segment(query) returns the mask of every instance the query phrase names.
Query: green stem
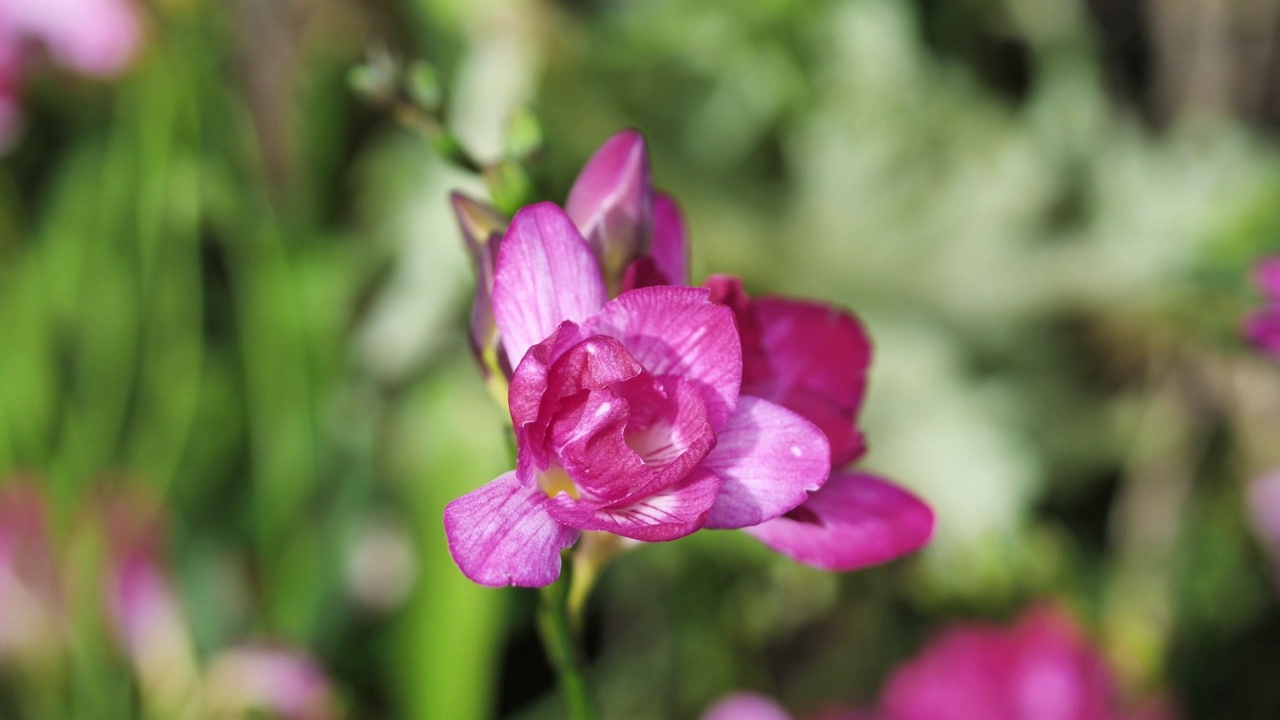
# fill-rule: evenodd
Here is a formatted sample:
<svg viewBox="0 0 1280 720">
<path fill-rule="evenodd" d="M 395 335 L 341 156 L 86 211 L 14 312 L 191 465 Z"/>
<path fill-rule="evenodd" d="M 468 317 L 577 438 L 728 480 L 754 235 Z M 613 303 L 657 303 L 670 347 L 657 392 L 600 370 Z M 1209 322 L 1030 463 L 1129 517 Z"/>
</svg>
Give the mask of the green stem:
<svg viewBox="0 0 1280 720">
<path fill-rule="evenodd" d="M 538 627 L 546 651 L 558 675 L 561 692 L 568 707 L 570 720 L 595 720 L 599 717 L 591 697 L 577 640 L 573 628 L 580 624 L 570 617 L 567 604 L 572 574 L 567 562 L 565 569 L 558 581 L 541 589 L 541 601 L 538 613 Z"/>
</svg>

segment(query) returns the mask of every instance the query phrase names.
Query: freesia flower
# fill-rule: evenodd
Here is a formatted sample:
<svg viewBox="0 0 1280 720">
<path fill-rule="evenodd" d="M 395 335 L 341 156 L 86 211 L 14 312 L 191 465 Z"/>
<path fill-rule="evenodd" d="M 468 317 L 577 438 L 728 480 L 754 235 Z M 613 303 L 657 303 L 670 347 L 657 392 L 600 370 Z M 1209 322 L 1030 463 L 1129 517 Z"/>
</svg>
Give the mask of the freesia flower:
<svg viewBox="0 0 1280 720">
<path fill-rule="evenodd" d="M 0 663 L 10 659 L 32 656 L 55 646 L 58 640 L 62 598 L 56 562 L 49 532 L 47 502 L 39 487 L 26 480 L 18 479 L 0 488 Z"/>
<path fill-rule="evenodd" d="M 257 717 L 261 714 L 283 720 L 328 720 L 339 716 L 334 690 L 325 672 L 314 660 L 297 651 L 275 647 L 250 645 L 225 650 L 212 660 L 205 678 L 206 711 L 215 718 Z"/>
<path fill-rule="evenodd" d="M 1247 512 L 1255 531 L 1272 555 L 1274 582 L 1280 583 L 1280 470 L 1272 470 L 1255 479 L 1249 486 L 1246 494 Z"/>
<path fill-rule="evenodd" d="M 884 720 L 1115 720 L 1132 717 L 1121 702 L 1113 674 L 1103 655 L 1093 647 L 1069 616 L 1055 607 L 1039 607 L 1027 613 L 1012 629 L 976 624 L 954 626 L 928 644 L 917 657 L 896 670 L 887 681 L 880 703 L 880 713 Z"/>
<path fill-rule="evenodd" d="M 165 545 L 164 515 L 158 503 L 143 494 L 120 492 L 102 499 L 102 513 L 107 550 L 107 571 L 103 589 L 108 618 L 118 640 L 138 675 L 146 700 L 152 707 L 176 717 L 190 710 L 194 701 L 198 675 L 193 641 L 177 594 L 162 558 Z"/>
<path fill-rule="evenodd" d="M 1265 302 L 1264 306 L 1250 313 L 1244 320 L 1244 334 L 1248 342 L 1261 351 L 1276 359 L 1280 359 L 1280 256 L 1269 256 L 1256 261 L 1253 270 L 1254 284 L 1264 297 Z"/>
<path fill-rule="evenodd" d="M 737 277 L 713 276 L 706 281 L 713 300 L 734 310 L 743 348 L 743 395 L 764 398 L 796 412 L 820 427 L 830 442 L 833 471 L 829 480 L 800 506 L 778 518 L 745 530 L 768 546 L 803 563 L 830 570 L 846 571 L 884 562 L 922 548 L 932 536 L 935 521 L 931 509 L 908 491 L 874 475 L 840 469 L 862 455 L 866 447 L 855 421 L 863 399 L 872 346 L 860 324 L 851 314 L 820 303 L 775 297 L 749 298 Z"/>
<path fill-rule="evenodd" d="M 832 709 L 818 714 L 814 720 L 1169 720 L 1177 715 L 1162 698 L 1149 698 L 1130 708 L 1121 701 L 1113 674 L 1102 654 L 1094 648 L 1069 616 L 1055 607 L 1043 606 L 1029 611 L 1012 629 L 974 623 L 954 626 L 929 643 L 917 657 L 898 667 L 886 681 L 875 710 Z M 727 697 L 708 710 L 701 720 L 790 720 L 790 716 L 775 702 L 758 694 L 742 693 Z"/>
<path fill-rule="evenodd" d="M 682 287 L 643 287 L 610 299 L 596 255 L 565 212 L 550 202 L 525 207 L 514 218 L 498 253 L 492 296 L 495 319 L 513 373 L 508 400 L 518 448 L 516 469 L 449 504 L 444 515 L 450 550 L 464 574 L 480 584 L 538 586 L 553 582 L 560 572 L 560 550 L 573 544 L 581 531 L 602 531 L 642 541 L 671 541 L 704 527 L 735 528 L 753 526 L 792 510 L 825 482 L 830 468 L 829 444 L 821 431 L 799 415 L 763 398 L 741 397 L 742 347 L 731 310 L 710 300 L 708 290 Z"/>
<path fill-rule="evenodd" d="M 19 97 L 27 47 L 42 46 L 58 64 L 81 74 L 98 77 L 111 77 L 122 71 L 133 58 L 141 42 L 142 26 L 138 7 L 129 0 L 3 0 L 0 4 L 0 151 L 6 149 L 16 138 L 20 123 Z"/>
</svg>

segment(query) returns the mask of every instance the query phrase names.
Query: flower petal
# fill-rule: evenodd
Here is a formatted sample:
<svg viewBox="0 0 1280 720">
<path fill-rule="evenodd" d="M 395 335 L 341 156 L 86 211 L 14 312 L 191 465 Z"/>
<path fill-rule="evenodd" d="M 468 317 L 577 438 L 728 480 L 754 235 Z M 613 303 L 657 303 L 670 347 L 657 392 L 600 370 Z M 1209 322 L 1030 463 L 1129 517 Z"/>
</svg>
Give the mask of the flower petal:
<svg viewBox="0 0 1280 720">
<path fill-rule="evenodd" d="M 653 196 L 647 151 L 643 137 L 635 130 L 625 130 L 614 135 L 601 146 L 583 168 L 569 194 L 565 209 L 586 239 L 608 277 L 618 277 L 630 262 L 645 252 L 653 231 Z"/>
<path fill-rule="evenodd" d="M 648 495 L 628 504 L 608 506 L 598 503 L 576 500 L 563 493 L 550 500 L 547 511 L 559 522 L 583 530 L 603 531 L 638 540 L 652 542 L 673 540 L 691 534 L 703 526 L 707 513 L 713 505 L 721 485 L 720 477 L 703 468 L 696 468 L 679 482 L 659 492 Z"/>
<path fill-rule="evenodd" d="M 772 700 L 764 696 L 752 693 L 738 693 L 725 698 L 719 701 L 702 716 L 702 720 L 791 720 L 791 716 L 780 706 Z"/>
<path fill-rule="evenodd" d="M 761 385 L 744 384 L 744 393 L 762 396 L 803 414 L 827 431 L 832 445 L 832 465 L 840 468 L 862 453 L 861 435 L 851 430 L 864 395 L 871 350 L 870 342 L 858 321 L 850 313 L 822 304 L 765 296 L 753 302 L 753 308 L 759 325 L 762 350 L 769 363 L 770 379 Z"/>
<path fill-rule="evenodd" d="M 1280 307 L 1273 305 L 1267 305 L 1248 314 L 1244 321 L 1243 332 L 1247 341 L 1255 348 L 1275 359 L 1280 359 Z"/>
<path fill-rule="evenodd" d="M 654 196 L 654 220 L 653 237 L 650 253 L 657 267 L 671 284 L 681 286 L 689 284 L 688 261 L 689 252 L 684 220 L 676 201 L 665 193 L 656 192 Z"/>
<path fill-rule="evenodd" d="M 833 571 L 846 571 L 882 563 L 922 548 L 932 537 L 935 517 L 929 507 L 907 491 L 872 475 L 849 472 L 834 472 L 823 487 L 810 495 L 806 502 L 786 515 L 744 530 L 774 549 L 802 563 Z"/>
<path fill-rule="evenodd" d="M 827 479 L 830 469 L 830 454 L 827 440 L 819 429 L 799 415 L 767 400 L 744 395 L 740 400 L 735 413 L 717 435 L 717 444 L 703 464 L 725 480 L 718 499 L 708 518 L 707 528 L 738 528 L 756 525 L 779 516 L 806 501 L 809 491 L 817 490 Z"/>
<path fill-rule="evenodd" d="M 712 427 L 718 429 L 727 421 L 736 406 L 741 382 L 742 350 L 732 312 L 723 306 L 710 302 L 708 290 L 668 286 L 642 288 L 626 292 L 608 303 L 600 312 L 584 323 L 584 329 L 593 334 L 603 334 L 618 338 L 644 367 L 655 376 L 673 375 L 692 382 L 702 395 Z"/>
<path fill-rule="evenodd" d="M 495 587 L 509 585 L 540 587 L 555 581 L 561 569 L 560 550 L 571 546 L 578 536 L 578 531 L 558 524 L 548 513 L 548 498 L 539 488 L 518 482 L 515 472 L 508 472 L 480 488 L 449 503 L 445 510 L 444 521 L 450 552 L 465 576 L 480 584 Z"/>
<path fill-rule="evenodd" d="M 1255 286 L 1269 299 L 1273 301 L 1280 301 L 1280 256 L 1273 256 L 1260 257 L 1255 263 L 1253 269 L 1253 277 Z"/>
<path fill-rule="evenodd" d="M 493 311 L 511 367 L 517 367 L 528 349 L 548 337 L 566 320 L 580 322 L 600 309 L 607 298 L 604 283 L 594 257 L 568 216 L 553 203 L 540 203 L 523 208 L 513 219 L 500 247 L 494 281 Z"/>
</svg>

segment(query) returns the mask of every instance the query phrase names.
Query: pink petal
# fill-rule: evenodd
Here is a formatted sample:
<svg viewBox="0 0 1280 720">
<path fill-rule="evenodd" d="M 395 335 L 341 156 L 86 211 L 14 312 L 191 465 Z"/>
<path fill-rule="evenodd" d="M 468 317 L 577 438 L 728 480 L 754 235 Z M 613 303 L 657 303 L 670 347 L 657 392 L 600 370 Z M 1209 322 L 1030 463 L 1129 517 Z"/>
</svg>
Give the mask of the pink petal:
<svg viewBox="0 0 1280 720">
<path fill-rule="evenodd" d="M 551 441 L 562 465 L 575 484 L 589 495 L 588 499 L 612 506 L 626 505 L 664 490 L 687 476 L 707 455 L 716 442 L 716 437 L 706 420 L 705 408 L 696 390 L 675 378 L 668 378 L 664 394 L 658 396 L 646 387 L 640 392 L 626 392 L 627 386 L 653 382 L 646 376 L 624 384 L 619 395 L 612 390 L 596 391 L 569 399 L 552 429 Z M 662 404 L 658 409 L 638 407 L 645 402 Z M 641 428 L 638 417 L 648 418 Z"/>
<path fill-rule="evenodd" d="M 549 504 L 549 511 L 560 523 L 584 530 L 603 531 L 638 540 L 652 542 L 673 540 L 691 534 L 703 526 L 707 513 L 714 503 L 722 481 L 714 473 L 698 467 L 688 474 L 679 482 L 660 492 L 645 496 L 629 504 L 606 506 L 602 504 L 575 500 L 564 494 L 557 495 Z"/>
<path fill-rule="evenodd" d="M 515 368 L 509 388 L 508 403 L 514 428 L 519 432 L 522 427 L 536 421 L 542 413 L 553 364 L 585 339 L 580 328 L 574 322 L 564 321 L 551 335 L 528 350 L 523 361 Z M 643 370 L 636 362 L 637 373 Z M 623 347 L 623 353 L 630 356 Z"/>
<path fill-rule="evenodd" d="M 608 275 L 615 277 L 635 258 L 645 253 L 653 228 L 653 199 L 647 152 L 643 137 L 635 130 L 625 130 L 614 135 L 600 147 L 584 167 L 571 190 L 566 203 L 567 213 L 580 230 Z"/>
<path fill-rule="evenodd" d="M 738 326 L 743 353 L 743 373 L 742 386 L 747 387 L 757 387 L 768 381 L 771 376 L 769 361 L 765 353 L 760 327 L 751 298 L 747 294 L 739 278 L 726 275 L 711 275 L 703 285 L 710 291 L 710 301 L 727 306 L 733 313 Z"/>
<path fill-rule="evenodd" d="M 655 376 L 674 375 L 694 383 L 703 397 L 712 427 L 718 429 L 727 421 L 737 403 L 742 371 L 742 350 L 732 313 L 726 307 L 709 302 L 707 290 L 681 287 L 648 287 L 626 292 L 608 303 L 598 314 L 584 323 L 584 330 L 592 334 L 603 334 L 618 338 L 644 367 Z"/>
<path fill-rule="evenodd" d="M 627 266 L 622 277 L 621 288 L 622 292 L 644 287 L 661 286 L 673 284 L 669 279 L 657 266 L 653 258 L 646 255 L 638 258 Z"/>
<path fill-rule="evenodd" d="M 780 706 L 769 698 L 753 693 L 739 693 L 722 699 L 702 716 L 702 720 L 791 720 L 791 716 Z"/>
<path fill-rule="evenodd" d="M 1249 485 L 1246 494 L 1248 516 L 1251 520 L 1255 530 L 1268 543 L 1268 549 L 1274 554 L 1280 554 L 1280 470 L 1272 470 L 1257 478 Z"/>
<path fill-rule="evenodd" d="M 44 43 L 60 63 L 85 74 L 106 76 L 115 74 L 124 69 L 136 52 L 141 40 L 141 23 L 136 5 L 128 0 L 8 0 L 0 5 L 0 25 L 4 25 L 12 32 Z"/>
<path fill-rule="evenodd" d="M 1090 644 L 1070 618 L 1053 607 L 1041 607 L 1026 614 L 1012 630 L 984 625 L 958 625 L 928 644 L 918 657 L 895 671 L 886 684 L 881 704 L 885 716 L 894 720 L 957 720 L 978 717 L 1000 720 L 1115 720 L 1122 716 L 1113 678 L 1101 653 Z"/>
<path fill-rule="evenodd" d="M 1249 314 L 1244 321 L 1243 332 L 1247 341 L 1251 345 L 1275 359 L 1280 359 L 1280 307 L 1268 305 Z"/>
<path fill-rule="evenodd" d="M 740 528 L 759 524 L 777 517 L 801 504 L 826 481 L 830 470 L 830 453 L 827 441 L 821 431 L 802 417 L 776 404 L 758 398 L 743 396 L 733 416 L 717 434 L 717 445 L 703 464 L 725 480 L 719 497 L 707 521 L 709 528 Z"/>
<path fill-rule="evenodd" d="M 682 286 L 689 284 L 688 258 L 689 254 L 684 221 L 677 203 L 666 193 L 656 192 L 654 196 L 654 222 L 653 237 L 650 253 L 657 267 L 671 284 Z"/>
<path fill-rule="evenodd" d="M 850 472 L 833 472 L 827 482 L 804 503 L 786 515 L 745 530 L 775 550 L 803 563 L 832 571 L 847 571 L 882 563 L 922 548 L 931 539 L 935 519 L 930 508 L 905 490 L 872 475 Z"/>
<path fill-rule="evenodd" d="M 1280 256 L 1267 256 L 1256 261 L 1253 268 L 1253 276 L 1256 287 L 1271 301 L 1280 301 Z"/>
<path fill-rule="evenodd" d="M 1013 641 L 1017 649 L 1015 675 L 1009 679 L 1010 695 L 1019 718 L 1032 718 L 1048 720 L 1115 720 L 1119 704 L 1115 685 L 1102 654 L 1090 644 L 1074 621 L 1062 611 L 1050 606 L 1042 606 L 1027 613 L 1013 630 Z"/>
<path fill-rule="evenodd" d="M 0 154 L 6 152 L 16 144 L 22 125 L 22 116 L 20 102 L 20 94 L 22 79 L 22 58 L 17 44 L 10 39 L 0 39 Z M 0 34 L 4 33 L 3 22 L 0 20 Z"/>
<path fill-rule="evenodd" d="M 566 320 L 580 322 L 601 308 L 607 297 L 600 271 L 591 252 L 567 215 L 553 203 L 541 203 L 523 208 L 517 213 L 503 239 L 498 258 L 493 291 L 493 311 L 511 367 L 517 367 L 528 349 L 547 338 Z"/>
<path fill-rule="evenodd" d="M 213 658 L 206 676 L 206 696 L 213 707 L 238 716 L 258 711 L 286 720 L 325 720 L 338 717 L 337 701 L 332 685 L 325 672 L 313 659 L 298 651 L 268 646 L 248 645 L 223 651 Z"/>
<path fill-rule="evenodd" d="M 929 645 L 917 658 L 895 670 L 886 682 L 880 703 L 883 715 L 894 720 L 959 720 L 963 718 L 982 718 L 986 720 L 1022 720 L 1013 714 L 1003 687 L 1014 672 L 1016 650 L 997 628 L 962 626 L 950 630 Z"/>
<path fill-rule="evenodd" d="M 861 436 L 851 430 L 864 394 L 871 351 L 870 342 L 860 324 L 851 314 L 823 304 L 765 296 L 753 303 L 760 330 L 762 349 L 769 363 L 770 377 L 766 383 L 744 387 L 744 394 L 761 395 L 801 413 L 828 431 L 832 446 L 832 465 L 838 467 L 850 463 L 862 450 Z"/>
<path fill-rule="evenodd" d="M 578 536 L 577 531 L 557 523 L 548 513 L 548 499 L 541 489 L 518 482 L 515 472 L 508 472 L 480 488 L 449 503 L 444 514 L 445 529 L 451 554 L 465 576 L 480 584 L 495 587 L 506 585 L 538 587 L 553 583 L 560 574 L 561 560 L 559 551 L 572 545 Z"/>
</svg>

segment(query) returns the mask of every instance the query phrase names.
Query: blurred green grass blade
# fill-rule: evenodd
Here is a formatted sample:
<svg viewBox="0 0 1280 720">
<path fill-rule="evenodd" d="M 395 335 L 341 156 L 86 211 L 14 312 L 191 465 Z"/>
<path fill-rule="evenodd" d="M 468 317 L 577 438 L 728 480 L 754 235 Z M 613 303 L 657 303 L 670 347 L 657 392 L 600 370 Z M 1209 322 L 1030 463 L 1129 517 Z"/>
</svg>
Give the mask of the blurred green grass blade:
<svg viewBox="0 0 1280 720">
<path fill-rule="evenodd" d="M 405 716 L 412 720 L 489 718 L 495 710 L 497 654 L 503 638 L 508 594 L 515 591 L 490 589 L 473 584 L 460 573 L 448 553 L 442 521 L 445 504 L 509 469 L 502 433 L 503 421 L 472 367 L 454 364 L 443 369 L 409 397 L 395 437 L 398 482 L 402 484 L 421 552 L 417 586 L 400 624 L 396 681 Z M 453 357 L 466 357 L 460 350 Z"/>
</svg>

